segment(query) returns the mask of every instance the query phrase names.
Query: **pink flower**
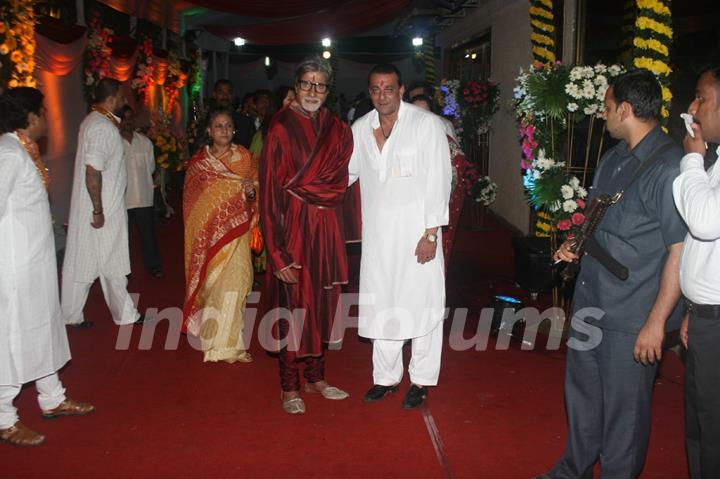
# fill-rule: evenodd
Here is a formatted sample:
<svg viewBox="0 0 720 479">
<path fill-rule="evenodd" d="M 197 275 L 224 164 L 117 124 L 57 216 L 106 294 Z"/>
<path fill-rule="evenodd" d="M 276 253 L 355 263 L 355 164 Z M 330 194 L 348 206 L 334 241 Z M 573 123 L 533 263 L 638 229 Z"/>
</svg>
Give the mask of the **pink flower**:
<svg viewBox="0 0 720 479">
<path fill-rule="evenodd" d="M 583 224 L 585 220 L 585 215 L 581 213 L 574 213 L 571 218 L 572 224 L 579 226 Z"/>
<path fill-rule="evenodd" d="M 585 201 L 582 199 L 577 199 L 575 200 L 578 206 L 578 208 L 583 209 L 585 209 L 586 205 Z"/>
<path fill-rule="evenodd" d="M 572 225 L 571 221 L 566 219 L 562 220 L 560 220 L 557 225 L 557 229 L 561 231 L 566 231 L 570 229 Z"/>
</svg>

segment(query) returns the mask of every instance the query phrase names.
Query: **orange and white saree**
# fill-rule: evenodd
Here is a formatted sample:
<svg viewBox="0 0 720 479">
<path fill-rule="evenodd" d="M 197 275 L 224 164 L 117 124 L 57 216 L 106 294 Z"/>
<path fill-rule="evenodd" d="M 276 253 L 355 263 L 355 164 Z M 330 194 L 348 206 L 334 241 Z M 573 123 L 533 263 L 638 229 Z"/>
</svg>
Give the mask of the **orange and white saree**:
<svg viewBox="0 0 720 479">
<path fill-rule="evenodd" d="M 258 219 L 258 200 L 246 198 L 246 188 L 252 183 L 258 198 L 257 169 L 250 153 L 243 147 L 233 145 L 229 151 L 218 158 L 212 155 L 208 147 L 202 148 L 192 159 L 186 172 L 183 203 L 186 288 L 183 330 L 200 337 L 205 361 L 250 362 L 251 358 L 247 352 L 242 335 L 245 304 L 253 283 L 252 257 L 249 244 L 252 230 Z"/>
</svg>

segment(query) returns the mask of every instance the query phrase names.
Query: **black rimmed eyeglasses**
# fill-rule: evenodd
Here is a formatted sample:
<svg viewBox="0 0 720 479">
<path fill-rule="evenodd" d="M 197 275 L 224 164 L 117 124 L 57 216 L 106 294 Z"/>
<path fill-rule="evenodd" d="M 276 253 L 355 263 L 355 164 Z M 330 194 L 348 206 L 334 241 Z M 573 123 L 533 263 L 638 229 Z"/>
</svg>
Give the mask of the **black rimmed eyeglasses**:
<svg viewBox="0 0 720 479">
<path fill-rule="evenodd" d="M 310 91 L 313 87 L 316 93 L 322 94 L 328 92 L 328 84 L 322 83 L 317 83 L 311 82 L 304 80 L 299 80 L 297 83 L 301 90 L 306 91 Z"/>
</svg>

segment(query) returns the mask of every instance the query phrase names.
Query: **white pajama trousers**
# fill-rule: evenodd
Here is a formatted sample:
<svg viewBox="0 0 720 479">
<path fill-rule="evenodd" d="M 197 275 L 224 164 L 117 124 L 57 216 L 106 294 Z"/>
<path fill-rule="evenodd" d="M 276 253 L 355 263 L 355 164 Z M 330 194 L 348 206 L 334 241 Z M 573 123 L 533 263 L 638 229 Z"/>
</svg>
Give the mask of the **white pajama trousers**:
<svg viewBox="0 0 720 479">
<path fill-rule="evenodd" d="M 45 411 L 53 409 L 57 407 L 66 399 L 64 387 L 60 381 L 57 372 L 35 380 L 36 388 L 38 392 L 38 402 L 40 409 Z M 21 390 L 22 385 L 0 385 L 0 429 L 7 429 L 11 427 L 19 420 L 16 409 L 12 403 Z"/>
<path fill-rule="evenodd" d="M 440 371 L 443 334 L 442 322 L 439 322 L 434 329 L 425 335 L 411 339 L 411 358 L 408 369 L 411 383 L 421 386 L 433 386 L 437 385 Z M 377 385 L 390 386 L 400 383 L 403 376 L 403 356 L 402 351 L 405 340 L 395 340 L 373 339 L 373 383 Z"/>
<path fill-rule="evenodd" d="M 140 316 L 132 299 L 127 290 L 127 277 L 123 276 L 115 277 L 106 277 L 102 275 L 99 278 L 104 297 L 114 321 L 117 325 L 133 324 Z M 84 321 L 83 310 L 85 306 L 89 292 L 93 282 L 79 282 L 63 279 L 61 295 L 62 299 L 61 303 L 64 320 L 66 324 L 77 324 Z"/>
</svg>

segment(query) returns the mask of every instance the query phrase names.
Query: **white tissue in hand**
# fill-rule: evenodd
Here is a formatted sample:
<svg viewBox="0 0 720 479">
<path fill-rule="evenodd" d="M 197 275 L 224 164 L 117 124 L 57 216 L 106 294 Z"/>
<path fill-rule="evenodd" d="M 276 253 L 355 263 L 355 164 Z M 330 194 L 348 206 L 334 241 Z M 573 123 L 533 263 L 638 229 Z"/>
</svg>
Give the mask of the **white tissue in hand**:
<svg viewBox="0 0 720 479">
<path fill-rule="evenodd" d="M 686 129 L 688 133 L 688 134 L 691 138 L 695 138 L 695 134 L 694 131 L 691 126 L 694 121 L 692 115 L 687 113 L 683 113 L 679 115 L 684 121 Z"/>
</svg>

